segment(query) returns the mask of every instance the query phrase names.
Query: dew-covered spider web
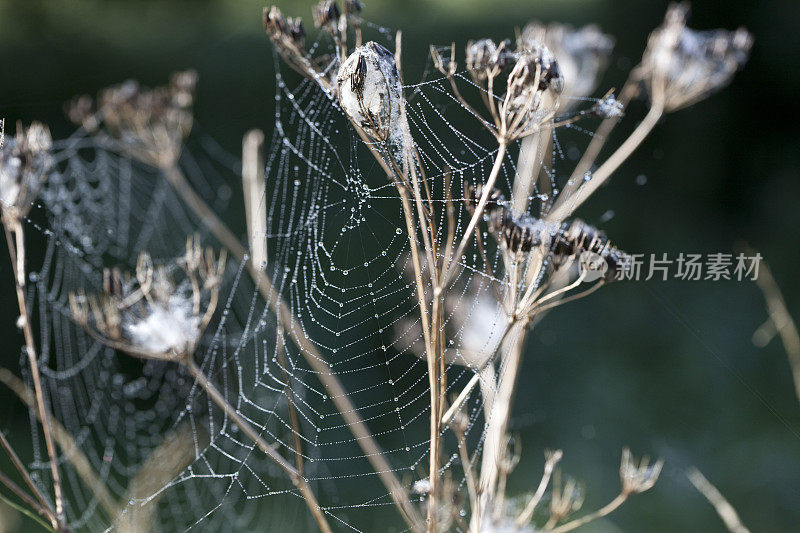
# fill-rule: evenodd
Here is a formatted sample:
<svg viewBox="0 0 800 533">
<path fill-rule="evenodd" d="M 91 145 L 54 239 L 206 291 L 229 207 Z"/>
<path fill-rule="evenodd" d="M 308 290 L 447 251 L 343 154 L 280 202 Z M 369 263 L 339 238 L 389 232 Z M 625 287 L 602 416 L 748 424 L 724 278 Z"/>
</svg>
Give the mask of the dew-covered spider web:
<svg viewBox="0 0 800 533">
<path fill-rule="evenodd" d="M 267 263 L 262 271 L 281 296 L 266 303 L 244 266 L 230 257 L 218 308 L 195 353 L 195 360 L 242 416 L 293 465 L 299 465 L 335 530 L 407 530 L 363 446 L 339 412 L 323 378 L 292 339 L 293 335 L 309 339 L 345 390 L 413 504 L 422 509 L 425 497 L 417 489 L 428 474 L 430 400 L 408 236 L 396 187 L 345 118 L 336 101 L 313 81 L 302 78 L 276 60 L 275 116 L 266 150 Z M 41 207 L 31 218 L 46 217 L 47 224 L 29 223 L 47 243 L 43 265 L 30 275 L 40 335 L 40 356 L 53 414 L 80 451 L 61 448 L 58 458 L 65 488 L 67 521 L 73 531 L 135 530 L 144 527 L 157 531 L 208 530 L 313 531 L 314 522 L 294 485 L 211 401 L 177 363 L 138 360 L 103 345 L 71 320 L 67 297 L 74 291 L 100 291 L 104 266 L 133 271 L 139 253 L 148 251 L 156 264 L 168 265 L 183 254 L 187 237 L 196 234 L 212 248 L 222 246 L 158 170 L 132 159 L 107 138 L 80 133 L 56 145 L 58 164 L 41 195 Z M 464 201 L 467 187 L 485 183 L 497 152 L 497 142 L 456 99 L 447 80 L 431 68 L 419 84 L 406 84 L 407 113 L 430 195 L 437 240 L 444 243 L 449 226 L 459 238 L 472 215 Z M 446 320 L 447 395 L 457 394 L 488 359 L 505 318 L 500 293 L 506 276 L 496 244 L 482 222 L 480 249 L 472 245 L 458 261 L 460 273 L 447 289 Z M 246 241 L 241 193 L 241 164 L 196 126 L 183 151 L 178 166 L 197 192 Z M 469 444 L 479 450 L 485 426 L 478 387 L 467 404 Z M 465 479 L 451 434 L 446 431 L 441 473 L 462 487 Z M 52 483 L 38 425 L 32 417 L 36 477 L 48 490 Z M 569 150 L 557 138 L 544 159 L 548 191 L 556 188 L 555 167 Z M 496 186 L 509 196 L 516 171 L 517 146 L 502 167 Z M 464 72 L 456 80 L 479 101 L 479 89 Z M 281 326 L 273 310 L 287 307 L 296 322 Z M 535 213 L 548 194 L 532 188 L 530 212 Z M 389 47 L 389 32 L 379 27 L 377 36 Z M 309 49 L 328 47 L 324 39 Z"/>
</svg>

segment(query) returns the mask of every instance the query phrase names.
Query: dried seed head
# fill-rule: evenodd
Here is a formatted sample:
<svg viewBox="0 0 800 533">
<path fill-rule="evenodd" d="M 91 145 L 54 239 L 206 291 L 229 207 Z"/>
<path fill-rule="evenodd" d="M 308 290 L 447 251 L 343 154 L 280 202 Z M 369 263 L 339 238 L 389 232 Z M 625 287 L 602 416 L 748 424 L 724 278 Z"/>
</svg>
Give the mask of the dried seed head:
<svg viewBox="0 0 800 533">
<path fill-rule="evenodd" d="M 723 30 L 697 31 L 689 29 L 686 24 L 689 9 L 687 4 L 670 4 L 663 24 L 651 34 L 642 61 L 643 76 L 652 102 L 669 112 L 694 104 L 728 84 L 736 72 L 746 63 L 753 40 L 752 35 L 743 28 L 732 31 Z"/>
<path fill-rule="evenodd" d="M 605 261 L 607 268 L 603 273 L 604 281 L 619 279 L 622 272 L 630 267 L 630 256 L 611 245 L 604 232 L 576 218 L 572 223 L 565 223 L 553 238 L 551 246 L 552 261 L 557 268 L 571 259 L 577 259 L 586 253 L 594 255 L 597 259 Z"/>
<path fill-rule="evenodd" d="M 363 4 L 358 0 L 345 0 L 344 5 L 345 13 L 349 16 L 354 17 L 358 17 L 363 9 Z"/>
<path fill-rule="evenodd" d="M 630 449 L 626 447 L 623 449 L 620 467 L 620 477 L 623 494 L 643 493 L 653 487 L 659 476 L 663 466 L 663 460 L 659 460 L 650 465 L 648 456 L 643 457 L 638 464 L 631 454 Z"/>
<path fill-rule="evenodd" d="M 273 42 L 282 45 L 291 45 L 298 49 L 302 49 L 305 44 L 306 32 L 303 24 L 301 18 L 285 18 L 281 11 L 276 6 L 265 7 L 263 11 L 263 23 L 265 30 Z"/>
<path fill-rule="evenodd" d="M 277 38 L 286 33 L 286 21 L 280 9 L 275 6 L 263 8 L 262 20 L 265 30 L 271 38 Z"/>
<path fill-rule="evenodd" d="M 573 513 L 578 511 L 583 506 L 585 494 L 583 486 L 572 477 L 568 477 L 562 486 L 560 470 L 556 470 L 553 479 L 553 485 L 549 510 L 550 514 L 550 520 L 555 523 L 563 520 Z"/>
<path fill-rule="evenodd" d="M 141 87 L 136 81 L 128 81 L 116 86 L 109 87 L 100 93 L 98 103 L 103 113 L 103 123 L 111 136 L 118 140 L 122 148 L 132 156 L 148 164 L 163 167 L 174 164 L 179 157 L 184 140 L 191 130 L 193 120 L 192 109 L 197 81 L 197 73 L 191 70 L 173 74 L 169 85 L 152 89 Z"/>
<path fill-rule="evenodd" d="M 153 359 L 183 361 L 193 353 L 216 307 L 219 287 L 225 264 L 224 253 L 218 259 L 210 249 L 202 250 L 196 240 L 190 238 L 185 259 L 171 265 L 154 266 L 148 254 L 142 253 L 137 262 L 135 277 L 123 276 L 118 269 L 105 269 L 103 279 L 103 293 L 87 297 L 83 292 L 70 295 L 70 308 L 73 319 L 97 338 L 108 345 L 138 357 Z M 186 279 L 176 281 L 174 275 L 178 265 L 186 272 Z"/>
<path fill-rule="evenodd" d="M 404 103 L 400 76 L 396 66 L 394 57 L 390 51 L 375 42 L 369 42 L 354 51 L 342 64 L 337 77 L 339 102 L 344 112 L 353 123 L 365 131 L 375 141 L 386 141 L 393 138 L 400 126 Z"/>
<path fill-rule="evenodd" d="M 314 7 L 313 14 L 314 25 L 319 28 L 326 28 L 330 30 L 336 30 L 340 13 L 337 3 L 333 0 L 322 0 Z"/>
<path fill-rule="evenodd" d="M 298 48 L 302 48 L 305 46 L 306 32 L 305 28 L 300 17 L 292 18 L 287 19 L 287 29 L 288 35 L 294 45 L 295 44 Z"/>
<path fill-rule="evenodd" d="M 551 120 L 558 107 L 559 97 L 563 89 L 564 81 L 558 64 L 554 56 L 547 47 L 533 43 L 530 48 L 520 53 L 507 81 L 507 90 L 504 101 L 504 120 L 508 130 L 507 134 L 512 139 L 534 132 Z"/>
<path fill-rule="evenodd" d="M 484 80 L 488 77 L 493 77 L 498 75 L 507 65 L 511 55 L 507 48 L 508 42 L 504 41 L 497 45 L 492 39 L 482 39 L 475 41 L 469 41 L 466 47 L 466 67 L 475 80 Z"/>
<path fill-rule="evenodd" d="M 557 94 L 562 92 L 564 82 L 559 65 L 551 51 L 545 45 L 539 45 L 526 50 L 518 56 L 517 61 L 509 77 L 508 84 L 509 89 L 522 89 L 528 87 L 536 91 L 543 91 L 550 90 Z"/>
<path fill-rule="evenodd" d="M 564 84 L 564 93 L 561 100 L 560 111 L 564 112 L 572 108 L 579 99 L 590 96 L 595 89 L 608 64 L 608 61 L 614 46 L 614 39 L 600 30 L 597 25 L 589 25 L 576 29 L 568 25 L 555 23 L 545 26 L 536 22 L 528 24 L 523 30 L 518 43 L 519 49 L 535 49 L 537 43 L 544 43 L 553 53 L 563 74 Z"/>
<path fill-rule="evenodd" d="M 489 219 L 489 229 L 503 248 L 513 254 L 518 255 L 523 255 L 544 243 L 549 233 L 546 223 L 527 215 L 516 216 L 508 209 L 504 207 L 492 212 Z"/>
<path fill-rule="evenodd" d="M 3 133 L 3 141 L 0 145 L 0 208 L 4 218 L 18 219 L 27 215 L 33 202 L 53 163 L 51 152 L 52 140 L 48 127 L 35 121 L 26 129 L 18 122 L 16 136 L 6 140 Z"/>
</svg>

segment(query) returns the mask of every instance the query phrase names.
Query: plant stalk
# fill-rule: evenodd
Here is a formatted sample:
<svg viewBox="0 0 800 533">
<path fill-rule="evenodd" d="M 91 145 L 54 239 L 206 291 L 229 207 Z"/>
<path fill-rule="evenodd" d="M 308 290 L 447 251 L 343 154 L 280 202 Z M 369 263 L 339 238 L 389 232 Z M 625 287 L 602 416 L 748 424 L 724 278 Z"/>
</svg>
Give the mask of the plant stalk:
<svg viewBox="0 0 800 533">
<path fill-rule="evenodd" d="M 38 411 L 49 459 L 54 488 L 55 514 L 53 527 L 58 531 L 65 529 L 65 523 L 61 480 L 58 468 L 56 448 L 53 439 L 49 413 L 45 405 L 45 395 L 41 382 L 36 349 L 25 298 L 25 257 L 24 230 L 21 222 L 17 219 L 9 221 L 4 218 L 3 222 L 14 276 L 17 299 L 20 315 L 18 325 L 22 327 L 26 348 L 26 352 L 31 372 Z"/>
</svg>

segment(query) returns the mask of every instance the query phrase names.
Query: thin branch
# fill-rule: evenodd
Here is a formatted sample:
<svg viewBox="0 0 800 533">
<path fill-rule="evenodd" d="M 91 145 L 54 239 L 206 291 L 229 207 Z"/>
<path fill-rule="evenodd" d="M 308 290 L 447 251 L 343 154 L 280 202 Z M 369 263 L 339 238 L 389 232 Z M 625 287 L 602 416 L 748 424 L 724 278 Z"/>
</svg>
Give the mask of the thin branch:
<svg viewBox="0 0 800 533">
<path fill-rule="evenodd" d="M 697 468 L 692 467 L 687 470 L 686 474 L 689 480 L 695 487 L 709 502 L 713 506 L 728 530 L 732 533 L 749 533 L 749 529 L 742 523 L 735 509 L 724 497 L 715 486 L 711 484 Z"/>
<path fill-rule="evenodd" d="M 551 530 L 551 533 L 566 533 L 593 521 L 606 516 L 621 506 L 627 499 L 629 495 L 628 493 L 622 492 L 610 502 L 603 507 L 582 517 L 566 523 Z"/>
<path fill-rule="evenodd" d="M 548 454 L 546 460 L 542 477 L 536 491 L 525 508 L 516 521 L 516 525 L 520 527 L 530 522 L 537 506 L 541 500 L 548 485 L 554 468 L 563 456 L 562 450 L 558 450 Z"/>
<path fill-rule="evenodd" d="M 63 452 L 65 457 L 72 465 L 87 487 L 91 490 L 111 518 L 117 513 L 119 505 L 111 494 L 106 486 L 94 470 L 86 456 L 77 444 L 70 433 L 55 418 L 51 418 L 53 437 Z M 0 381 L 19 397 L 26 406 L 36 415 L 37 419 L 41 422 L 40 414 L 36 405 L 34 392 L 27 387 L 24 382 L 7 369 L 0 367 Z"/>
<path fill-rule="evenodd" d="M 37 509 L 40 507 L 46 510 L 45 516 L 53 523 L 56 519 L 55 514 L 47 500 L 33 481 L 24 465 L 5 436 L 4 432 L 0 432 L 0 444 L 10 459 L 15 468 L 28 486 L 38 501 L 38 506 L 33 508 Z"/>
<path fill-rule="evenodd" d="M 25 341 L 27 355 L 32 377 L 38 410 L 51 470 L 55 500 L 55 521 L 53 525 L 54 529 L 65 529 L 65 523 L 61 482 L 58 466 L 57 455 L 53 439 L 49 413 L 45 405 L 45 395 L 41 382 L 36 349 L 25 297 L 25 256 L 24 231 L 22 223 L 17 219 L 9 221 L 3 216 L 3 223 L 13 271 L 18 305 L 20 313 L 20 318 L 18 324 L 22 328 Z"/>
<path fill-rule="evenodd" d="M 600 186 L 604 184 L 617 169 L 636 149 L 652 130 L 663 114 L 663 108 L 654 104 L 643 120 L 634 131 L 620 146 L 592 175 L 590 180 L 583 183 L 577 190 L 560 205 L 554 207 L 546 216 L 546 220 L 559 222 L 565 219 L 586 201 Z"/>
<path fill-rule="evenodd" d="M 0 471 L 0 484 L 5 486 L 28 506 L 42 516 L 52 521 L 53 517 L 50 511 L 37 502 L 18 486 L 9 478 Z M 49 530 L 50 529 L 45 522 L 41 521 L 37 516 L 30 514 L 29 516 Z M 28 509 L 21 508 L 19 510 L 25 513 Z M 0 499 L 6 499 L 1 494 Z M 16 505 L 11 502 L 6 500 L 11 505 Z"/>
<path fill-rule="evenodd" d="M 764 296 L 769 314 L 769 322 L 774 329 L 771 333 L 766 331 L 763 325 L 753 336 L 753 342 L 758 346 L 765 346 L 775 333 L 779 334 L 783 343 L 792 372 L 797 397 L 800 401 L 800 337 L 797 327 L 788 310 L 782 293 L 767 264 L 763 261 L 759 268 L 759 274 L 755 279 Z"/>
</svg>

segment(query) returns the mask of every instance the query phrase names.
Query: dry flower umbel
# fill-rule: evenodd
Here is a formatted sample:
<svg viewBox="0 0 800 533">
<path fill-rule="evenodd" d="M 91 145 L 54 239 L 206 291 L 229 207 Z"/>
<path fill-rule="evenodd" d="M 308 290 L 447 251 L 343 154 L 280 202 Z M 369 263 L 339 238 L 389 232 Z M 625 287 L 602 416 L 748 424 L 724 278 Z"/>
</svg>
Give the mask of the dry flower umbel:
<svg viewBox="0 0 800 533">
<path fill-rule="evenodd" d="M 49 129 L 41 123 L 33 122 L 27 129 L 18 123 L 16 135 L 0 143 L 0 207 L 3 217 L 10 220 L 20 220 L 27 215 L 53 163 L 51 152 L 52 141 Z"/>
<path fill-rule="evenodd" d="M 137 357 L 160 360 L 185 361 L 192 355 L 215 310 L 225 266 L 225 251 L 218 256 L 209 248 L 203 249 L 195 239 L 187 240 L 186 255 L 174 264 L 154 265 L 148 253 L 141 254 L 138 261 L 135 276 L 123 275 L 118 269 L 105 269 L 104 274 L 103 291 L 100 295 L 70 294 L 70 309 L 74 320 L 102 342 Z M 176 282 L 174 273 L 179 269 L 185 273 L 185 279 Z"/>
<path fill-rule="evenodd" d="M 148 89 L 131 80 L 103 90 L 98 97 L 96 114 L 88 96 L 82 96 L 73 101 L 68 110 L 69 118 L 92 132 L 99 127 L 98 115 L 105 127 L 106 133 L 118 144 L 119 148 L 133 158 L 156 167 L 167 168 L 175 165 L 180 155 L 184 141 L 192 129 L 193 119 L 192 110 L 197 79 L 197 72 L 189 70 L 173 74 L 169 85 Z"/>
<path fill-rule="evenodd" d="M 746 63 L 753 41 L 751 34 L 743 28 L 732 31 L 723 30 L 695 31 L 686 26 L 689 10 L 688 4 L 680 3 L 669 6 L 663 25 L 652 33 L 642 60 L 642 72 L 653 105 L 661 107 L 667 112 L 674 111 L 693 104 L 725 86 L 730 82 L 733 76 Z"/>
</svg>

